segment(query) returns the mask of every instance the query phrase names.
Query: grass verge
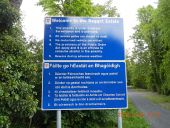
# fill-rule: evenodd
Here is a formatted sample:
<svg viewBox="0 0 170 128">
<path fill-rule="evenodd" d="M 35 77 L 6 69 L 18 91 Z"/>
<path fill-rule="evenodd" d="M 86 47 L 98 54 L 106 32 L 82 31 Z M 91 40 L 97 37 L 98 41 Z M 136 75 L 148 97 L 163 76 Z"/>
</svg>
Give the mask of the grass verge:
<svg viewBox="0 0 170 128">
<path fill-rule="evenodd" d="M 133 104 L 131 100 L 129 98 L 128 109 L 122 111 L 123 123 L 123 128 L 150 128 L 149 124 L 144 118 L 144 117 L 143 113 L 140 113 Z"/>
<path fill-rule="evenodd" d="M 161 95 L 157 93 L 153 92 L 147 92 L 146 96 L 145 97 L 151 101 L 155 103 L 168 110 L 170 110 L 170 96 Z"/>
</svg>

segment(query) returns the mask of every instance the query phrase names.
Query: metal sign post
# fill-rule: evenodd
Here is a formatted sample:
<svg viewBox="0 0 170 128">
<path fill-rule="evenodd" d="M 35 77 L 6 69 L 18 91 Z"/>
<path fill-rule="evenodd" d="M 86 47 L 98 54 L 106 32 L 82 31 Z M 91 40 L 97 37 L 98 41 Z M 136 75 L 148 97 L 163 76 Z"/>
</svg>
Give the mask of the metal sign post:
<svg viewBox="0 0 170 128">
<path fill-rule="evenodd" d="M 57 110 L 56 115 L 56 128 L 61 128 L 61 110 Z"/>
<path fill-rule="evenodd" d="M 122 128 L 122 113 L 121 109 L 118 109 L 118 128 Z"/>
</svg>

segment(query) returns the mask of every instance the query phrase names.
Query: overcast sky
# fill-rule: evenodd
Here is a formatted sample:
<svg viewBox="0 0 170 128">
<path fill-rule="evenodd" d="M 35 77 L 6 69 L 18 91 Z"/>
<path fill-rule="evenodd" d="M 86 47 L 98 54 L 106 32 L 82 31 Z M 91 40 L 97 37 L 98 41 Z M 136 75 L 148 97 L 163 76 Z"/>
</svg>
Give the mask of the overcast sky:
<svg viewBox="0 0 170 128">
<path fill-rule="evenodd" d="M 137 24 L 136 13 L 137 15 L 137 9 L 150 4 L 151 5 L 155 7 L 157 6 L 157 1 L 159 0 L 113 0 L 113 5 L 116 6 L 120 15 L 124 20 L 124 25 L 125 39 L 125 43 L 126 49 L 130 49 L 134 46 L 133 45 L 132 41 L 127 41 L 129 40 L 129 36 L 132 35 L 133 31 L 133 27 Z M 21 7 L 21 11 L 23 15 L 23 29 L 26 34 L 26 37 L 32 36 L 39 40 L 43 39 L 43 34 L 44 26 L 43 19 L 44 21 L 45 12 L 44 14 L 41 7 L 36 5 L 38 1 L 39 0 L 23 0 L 22 6 Z M 96 3 L 104 3 L 105 0 L 93 0 L 95 4 Z"/>
</svg>

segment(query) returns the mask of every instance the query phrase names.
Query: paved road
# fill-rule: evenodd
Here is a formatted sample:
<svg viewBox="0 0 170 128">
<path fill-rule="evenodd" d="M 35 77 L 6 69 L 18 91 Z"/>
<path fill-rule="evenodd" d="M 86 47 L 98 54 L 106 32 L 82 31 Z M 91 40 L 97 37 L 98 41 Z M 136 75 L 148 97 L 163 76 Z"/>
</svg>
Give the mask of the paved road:
<svg viewBox="0 0 170 128">
<path fill-rule="evenodd" d="M 133 89 L 128 89 L 128 94 L 132 101 L 138 109 L 138 110 L 144 114 L 147 121 L 149 121 L 149 122 L 151 126 L 151 128 L 170 128 L 170 111 L 164 109 L 159 106 L 158 105 L 151 102 L 143 96 L 147 94 L 144 92 L 138 92 Z"/>
</svg>

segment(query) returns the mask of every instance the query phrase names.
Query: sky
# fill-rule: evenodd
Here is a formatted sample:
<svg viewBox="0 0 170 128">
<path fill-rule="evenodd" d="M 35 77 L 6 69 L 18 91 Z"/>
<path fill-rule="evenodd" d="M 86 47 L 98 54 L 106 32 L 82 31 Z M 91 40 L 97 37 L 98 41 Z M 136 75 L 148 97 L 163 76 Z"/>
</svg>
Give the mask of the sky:
<svg viewBox="0 0 170 128">
<path fill-rule="evenodd" d="M 137 18 L 136 13 L 137 15 L 137 10 L 142 7 L 145 6 L 149 5 L 149 4 L 155 7 L 157 6 L 157 1 L 159 0 L 113 0 L 113 6 L 117 6 L 116 7 L 118 10 L 119 15 L 120 13 L 120 17 L 124 19 L 124 32 L 125 48 L 129 50 L 132 50 L 133 45 L 133 41 L 129 38 L 133 33 L 134 32 L 133 27 L 138 24 Z M 38 6 L 37 5 L 38 0 L 23 0 L 23 2 L 21 6 L 21 11 L 23 19 L 22 23 L 24 32 L 25 32 L 25 36 L 28 38 L 31 36 L 37 39 L 37 40 L 41 40 L 43 39 L 44 29 L 44 20 L 45 14 L 43 11 L 42 7 Z M 96 4 L 97 3 L 103 4 L 105 0 L 94 0 L 92 1 Z"/>
</svg>

